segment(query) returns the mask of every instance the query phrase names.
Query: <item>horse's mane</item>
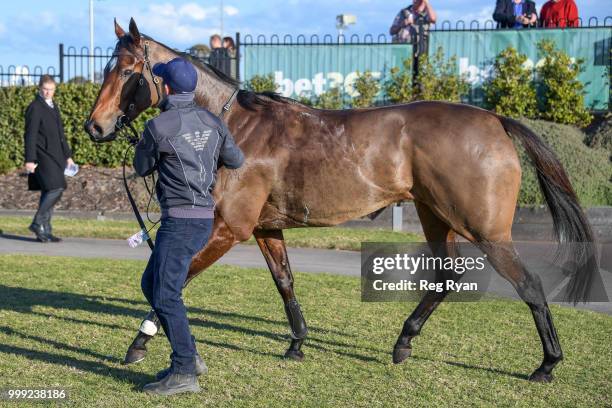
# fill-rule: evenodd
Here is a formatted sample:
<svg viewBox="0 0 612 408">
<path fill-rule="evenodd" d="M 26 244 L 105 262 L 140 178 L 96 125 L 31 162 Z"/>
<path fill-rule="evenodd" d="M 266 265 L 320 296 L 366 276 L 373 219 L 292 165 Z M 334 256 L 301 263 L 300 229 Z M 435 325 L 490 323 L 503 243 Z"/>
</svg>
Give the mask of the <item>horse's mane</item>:
<svg viewBox="0 0 612 408">
<path fill-rule="evenodd" d="M 238 93 L 236 99 L 240 106 L 248 110 L 257 110 L 261 107 L 265 107 L 274 103 L 289 104 L 296 104 L 299 102 L 286 98 L 275 92 L 266 91 L 257 93 L 255 92 L 241 89 Z M 171 48 L 162 43 L 155 40 L 148 36 L 140 34 L 143 38 L 155 42 L 169 51 L 175 53 L 180 57 L 188 60 L 197 68 L 201 70 L 230 86 L 237 88 L 241 85 L 240 81 L 230 77 L 215 67 L 194 57 L 188 53 L 179 51 Z"/>
</svg>

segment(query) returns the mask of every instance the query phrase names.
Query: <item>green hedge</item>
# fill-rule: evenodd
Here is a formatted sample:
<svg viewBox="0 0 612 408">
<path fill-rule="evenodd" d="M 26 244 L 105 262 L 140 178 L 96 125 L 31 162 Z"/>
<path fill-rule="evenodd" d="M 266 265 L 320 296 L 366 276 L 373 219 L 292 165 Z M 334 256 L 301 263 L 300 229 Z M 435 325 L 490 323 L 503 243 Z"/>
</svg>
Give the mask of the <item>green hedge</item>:
<svg viewBox="0 0 612 408">
<path fill-rule="evenodd" d="M 112 143 L 98 144 L 92 142 L 84 131 L 83 127 L 100 89 L 100 85 L 88 84 L 59 84 L 55 99 L 61 111 L 67 139 L 74 152 L 74 158 L 77 163 L 109 167 L 115 167 L 121 164 L 127 143 L 122 139 Z M 4 173 L 15 168 L 23 165 L 23 152 L 24 116 L 26 108 L 34 98 L 37 91 L 36 87 L 0 87 L 0 94 L 0 157 L 0 173 Z M 135 124 L 137 129 L 142 129 L 145 121 L 154 115 L 155 111 L 151 109 L 139 117 Z"/>
<path fill-rule="evenodd" d="M 589 148 L 583 142 L 585 135 L 578 128 L 547 122 L 523 119 L 524 123 L 546 140 L 557 153 L 569 174 L 578 195 L 585 206 L 612 205 L 612 189 L 610 179 L 612 172 L 608 151 L 604 148 Z M 98 144 L 91 142 L 82 128 L 99 90 L 99 85 L 85 84 L 61 84 L 58 88 L 56 99 L 61 109 L 67 137 L 75 153 L 75 161 L 81 164 L 88 164 L 107 167 L 120 166 L 127 143 L 123 140 L 118 140 L 112 143 Z M 24 114 L 26 108 L 36 94 L 35 87 L 9 87 L 0 89 L 0 174 L 23 165 L 23 148 Z M 519 202 L 523 205 L 544 204 L 533 169 L 521 149 L 517 144 L 523 165 L 523 179 Z M 136 123 L 137 129 L 142 129 L 144 122 L 155 114 L 155 110 L 151 109 L 140 116 Z"/>
<path fill-rule="evenodd" d="M 600 148 L 590 148 L 584 144 L 584 133 L 572 126 L 538 120 L 520 119 L 524 124 L 545 140 L 550 147 L 555 151 L 569 176 L 573 186 L 583 206 L 589 207 L 593 206 L 612 205 L 612 164 L 608 159 L 608 153 L 606 149 Z M 522 185 L 519 200 L 520 205 L 532 205 L 544 203 L 533 168 L 519 143 L 515 143 L 519 152 L 523 170 Z"/>
</svg>

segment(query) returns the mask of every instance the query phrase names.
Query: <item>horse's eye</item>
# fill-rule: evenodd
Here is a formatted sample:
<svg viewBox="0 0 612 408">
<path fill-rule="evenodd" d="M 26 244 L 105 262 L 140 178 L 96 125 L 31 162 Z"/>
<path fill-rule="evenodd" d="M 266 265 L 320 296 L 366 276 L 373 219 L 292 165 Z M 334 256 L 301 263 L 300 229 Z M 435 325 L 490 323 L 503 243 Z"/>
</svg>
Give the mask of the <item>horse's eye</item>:
<svg viewBox="0 0 612 408">
<path fill-rule="evenodd" d="M 128 76 L 132 75 L 133 71 L 129 69 L 125 69 L 127 70 L 124 70 L 122 74 L 124 77 L 128 77 Z"/>
</svg>

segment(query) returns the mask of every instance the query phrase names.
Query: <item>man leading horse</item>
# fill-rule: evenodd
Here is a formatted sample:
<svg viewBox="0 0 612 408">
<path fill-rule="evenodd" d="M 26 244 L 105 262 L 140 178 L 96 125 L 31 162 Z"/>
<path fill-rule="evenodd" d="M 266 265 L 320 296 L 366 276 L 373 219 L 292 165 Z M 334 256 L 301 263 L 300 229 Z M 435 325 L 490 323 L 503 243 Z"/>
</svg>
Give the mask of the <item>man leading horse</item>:
<svg viewBox="0 0 612 408">
<path fill-rule="evenodd" d="M 147 123 L 143 136 L 136 147 L 134 166 L 137 173 L 143 177 L 157 171 L 159 175 L 156 191 L 162 212 L 161 225 L 157 233 L 155 246 L 143 275 L 141 284 L 143 293 L 156 313 L 172 348 L 170 367 L 158 373 L 156 382 L 145 385 L 144 392 L 165 395 L 201 391 L 196 376 L 207 372 L 207 366 L 197 353 L 194 338 L 191 334 L 181 294 L 193 256 L 207 243 L 213 225 L 215 201 L 212 196 L 218 166 L 223 165 L 231 169 L 239 168 L 245 159 L 223 121 L 207 110 L 196 105 L 193 93 L 197 83 L 197 72 L 190 62 L 176 57 L 167 63 L 158 63 L 153 68 L 153 73 L 163 79 L 167 96 L 160 105 L 163 112 Z"/>
</svg>

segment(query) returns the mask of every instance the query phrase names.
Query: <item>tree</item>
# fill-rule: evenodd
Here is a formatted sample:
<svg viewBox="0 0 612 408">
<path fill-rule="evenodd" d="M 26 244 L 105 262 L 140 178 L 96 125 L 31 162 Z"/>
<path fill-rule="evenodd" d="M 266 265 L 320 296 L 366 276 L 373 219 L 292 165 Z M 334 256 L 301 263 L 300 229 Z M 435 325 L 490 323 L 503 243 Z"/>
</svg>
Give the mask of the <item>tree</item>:
<svg viewBox="0 0 612 408">
<path fill-rule="evenodd" d="M 461 96 L 466 94 L 470 88 L 464 77 L 460 76 L 457 72 L 456 56 L 451 57 L 446 63 L 444 60 L 443 47 L 439 47 L 435 54 L 431 57 L 425 54 L 419 56 L 419 71 L 417 75 L 415 86 L 415 100 L 437 100 L 453 102 L 460 102 Z"/>
<path fill-rule="evenodd" d="M 210 54 L 210 49 L 207 45 L 203 44 L 196 44 L 194 45 L 188 49 L 188 53 L 194 57 L 197 58 L 203 58 Z"/>
<path fill-rule="evenodd" d="M 593 118 L 584 106 L 584 86 L 577 78 L 585 61 L 581 59 L 574 61 L 564 52 L 557 49 L 552 41 L 544 40 L 537 44 L 539 51 L 543 59 L 543 64 L 538 67 L 537 71 L 542 90 L 541 118 L 563 124 L 571 124 L 583 127 L 588 125 Z"/>
<path fill-rule="evenodd" d="M 412 58 L 408 58 L 403 61 L 403 69 L 396 67 L 391 68 L 390 73 L 390 78 L 384 83 L 384 90 L 388 98 L 394 103 L 405 103 L 413 100 L 412 65 Z"/>
<path fill-rule="evenodd" d="M 527 55 L 519 54 L 517 50 L 512 47 L 508 47 L 497 56 L 493 68 L 493 73 L 492 77 L 484 87 L 485 95 L 485 107 L 505 116 L 518 117 L 536 118 L 537 114 L 537 100 L 532 71 L 524 68 L 524 64 L 527 59 Z"/>
<path fill-rule="evenodd" d="M 262 92 L 276 92 L 277 88 L 277 84 L 275 82 L 273 74 L 269 74 L 265 75 L 256 75 L 252 77 L 252 78 L 245 82 L 245 88 L 248 90 L 259 93 Z"/>
<path fill-rule="evenodd" d="M 335 87 L 328 90 L 317 97 L 315 99 L 313 106 L 320 109 L 342 109 L 344 104 L 343 103 L 342 93 L 339 87 Z"/>
<path fill-rule="evenodd" d="M 376 97 L 380 90 L 380 81 L 372 76 L 371 71 L 367 71 L 361 75 L 359 71 L 357 71 L 357 78 L 354 84 L 354 86 L 359 95 L 352 100 L 352 106 L 356 108 L 363 108 L 372 106 Z"/>
</svg>

